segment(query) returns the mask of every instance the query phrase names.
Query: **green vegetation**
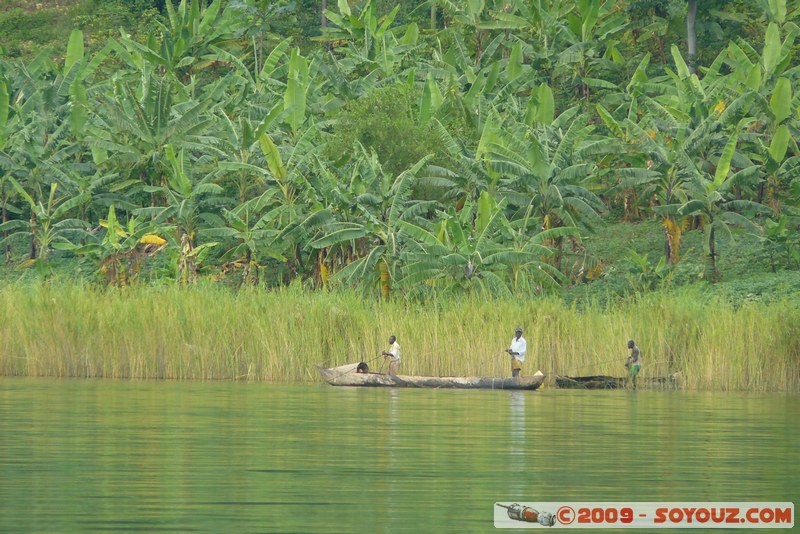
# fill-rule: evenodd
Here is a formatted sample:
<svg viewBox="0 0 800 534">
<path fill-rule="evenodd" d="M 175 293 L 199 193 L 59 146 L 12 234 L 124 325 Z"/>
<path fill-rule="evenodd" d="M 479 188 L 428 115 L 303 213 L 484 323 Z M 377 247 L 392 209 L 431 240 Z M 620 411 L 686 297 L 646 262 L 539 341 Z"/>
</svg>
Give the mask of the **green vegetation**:
<svg viewBox="0 0 800 534">
<path fill-rule="evenodd" d="M 157 7 L 163 3 L 156 0 L 0 0 L 0 49 L 9 57 L 33 58 L 43 49 L 50 48 L 54 57 L 63 57 L 64 46 L 74 28 L 83 30 L 88 47 L 101 47 L 108 38 L 118 36 L 120 27 L 137 34 L 145 34 L 156 29 L 156 21 L 161 17 Z"/>
<path fill-rule="evenodd" d="M 0 238 L 6 279 L 71 279 L 72 287 L 145 286 L 204 284 L 258 290 L 301 286 L 353 298 L 350 291 L 397 307 L 487 298 L 493 302 L 561 298 L 588 314 L 660 291 L 702 314 L 715 305 L 739 318 L 755 299 L 779 303 L 800 288 L 800 65 L 797 60 L 800 8 L 787 0 L 694 2 L 629 0 L 430 2 L 213 0 L 79 2 L 4 3 L 0 8 L 0 185 Z M 241 376 L 299 378 L 265 363 L 234 372 L 213 359 L 198 370 L 173 361 L 168 373 L 154 370 L 152 361 L 128 361 L 99 374 L 121 376 Z M 740 348 L 730 354 L 739 371 L 755 372 Z M 726 379 L 714 387 L 750 387 L 754 383 Z"/>
<path fill-rule="evenodd" d="M 312 291 L 295 286 L 265 293 L 254 289 L 231 292 L 218 287 L 179 288 L 173 286 L 102 290 L 68 284 L 16 285 L 4 287 L 0 294 L 0 374 L 33 376 L 302 381 L 318 381 L 314 366 L 322 362 L 332 365 L 370 359 L 374 368 L 380 369 L 378 357 L 390 333 L 398 334 L 404 353 L 403 372 L 411 374 L 504 376 L 510 372 L 508 358 L 502 352 L 512 337 L 514 325 L 524 325 L 529 348 L 525 373 L 540 369 L 551 377 L 557 373 L 623 375 L 627 339 L 636 338 L 646 359 L 643 376 L 662 376 L 679 371 L 685 388 L 704 390 L 798 390 L 800 386 L 800 308 L 795 300 L 770 304 L 752 303 L 735 308 L 722 299 L 705 300 L 693 294 L 652 295 L 610 308 L 589 305 L 580 311 L 553 299 L 527 301 L 468 298 L 443 300 L 422 307 L 404 302 L 364 301 L 357 293 Z"/>
<path fill-rule="evenodd" d="M 119 286 L 164 276 L 188 284 L 203 276 L 235 285 L 281 286 L 298 278 L 318 287 L 357 286 L 366 294 L 415 298 L 476 293 L 507 297 L 554 293 L 612 278 L 587 291 L 620 295 L 724 278 L 726 257 L 742 242 L 758 240 L 769 259 L 769 271 L 798 269 L 798 229 L 800 93 L 793 90 L 800 73 L 793 56 L 798 10 L 779 0 L 764 3 L 762 47 L 733 40 L 703 67 L 701 53 L 691 52 L 688 64 L 675 44 L 660 59 L 643 49 L 634 13 L 675 17 L 645 3 L 583 2 L 429 4 L 428 20 L 401 4 L 385 14 L 379 2 L 338 2 L 336 11 L 327 10 L 314 38 L 277 35 L 281 24 L 297 20 L 298 8 L 280 2 L 184 0 L 179 3 L 112 2 L 129 13 L 165 9 L 153 19 L 158 31 L 90 41 L 80 29 L 71 32 L 62 57 L 47 50 L 29 60 L 0 60 L 0 228 L 6 261 L 47 276 L 62 261 L 91 280 Z M 663 239 L 663 253 L 629 248 L 608 259 L 591 253 L 592 242 L 601 240 L 618 218 L 642 224 Z M 86 13 L 94 4 L 88 0 L 56 9 Z M 685 257 L 702 250 L 702 270 Z M 44 16 L 57 8 L 43 6 L 32 13 Z M 612 271 L 628 270 L 622 282 Z"/>
</svg>

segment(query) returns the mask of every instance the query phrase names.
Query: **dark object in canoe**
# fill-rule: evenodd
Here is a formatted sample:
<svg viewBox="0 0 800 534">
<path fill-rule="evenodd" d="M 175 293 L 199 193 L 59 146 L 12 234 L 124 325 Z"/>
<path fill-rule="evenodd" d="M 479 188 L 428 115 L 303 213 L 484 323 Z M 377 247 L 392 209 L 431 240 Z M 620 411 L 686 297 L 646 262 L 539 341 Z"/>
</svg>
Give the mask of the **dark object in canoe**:
<svg viewBox="0 0 800 534">
<path fill-rule="evenodd" d="M 435 377 L 400 375 L 393 375 L 369 372 L 365 373 L 357 372 L 357 364 L 350 364 L 333 368 L 316 367 L 323 378 L 327 383 L 336 386 L 393 387 L 420 388 L 489 389 L 520 390 L 534 390 L 541 386 L 545 377 L 540 371 L 529 377 L 507 378 L 481 377 Z"/>
<path fill-rule="evenodd" d="M 624 378 L 601 375 L 594 376 L 580 376 L 576 377 L 556 376 L 555 381 L 557 387 L 564 389 L 618 389 L 628 387 L 628 379 Z M 674 375 L 669 377 L 637 378 L 637 388 L 648 389 L 675 389 L 678 385 L 677 377 Z"/>
</svg>

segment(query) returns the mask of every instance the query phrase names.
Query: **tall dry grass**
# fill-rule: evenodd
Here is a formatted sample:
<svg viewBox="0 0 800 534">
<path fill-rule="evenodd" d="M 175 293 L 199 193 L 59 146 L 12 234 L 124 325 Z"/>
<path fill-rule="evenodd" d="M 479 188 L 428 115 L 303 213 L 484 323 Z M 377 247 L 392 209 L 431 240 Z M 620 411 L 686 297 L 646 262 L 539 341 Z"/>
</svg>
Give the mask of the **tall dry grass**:
<svg viewBox="0 0 800 534">
<path fill-rule="evenodd" d="M 556 299 L 520 301 L 467 298 L 425 303 L 365 301 L 359 294 L 314 292 L 295 287 L 274 291 L 252 290 L 236 292 L 216 287 L 162 287 L 100 290 L 76 284 L 32 284 L 0 287 L 0 374 L 29 376 L 247 380 L 289 382 L 316 381 L 315 364 L 333 365 L 371 359 L 373 368 L 381 369 L 380 351 L 386 347 L 389 334 L 396 334 L 404 352 L 401 373 L 428 375 L 509 375 L 508 357 L 504 354 L 517 324 L 524 328 L 529 348 L 523 374 L 540 369 L 549 376 L 601 374 L 623 376 L 627 339 L 634 338 L 644 357 L 643 378 L 680 373 L 685 388 L 700 390 L 800 390 L 800 305 L 792 300 L 770 305 L 754 303 L 735 308 L 722 300 L 705 301 L 690 293 L 676 295 L 654 294 L 621 305 L 569 307 Z"/>
</svg>

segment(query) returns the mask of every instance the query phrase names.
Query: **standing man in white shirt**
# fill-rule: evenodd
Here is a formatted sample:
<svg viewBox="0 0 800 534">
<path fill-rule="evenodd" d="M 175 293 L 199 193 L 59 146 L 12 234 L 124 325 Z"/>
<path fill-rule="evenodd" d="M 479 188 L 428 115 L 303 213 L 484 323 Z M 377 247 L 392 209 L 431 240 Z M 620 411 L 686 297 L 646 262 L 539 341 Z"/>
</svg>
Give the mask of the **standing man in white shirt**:
<svg viewBox="0 0 800 534">
<path fill-rule="evenodd" d="M 512 377 L 519 377 L 521 369 L 521 363 L 525 360 L 527 345 L 525 338 L 521 336 L 523 332 L 521 327 L 517 327 L 515 330 L 515 335 L 512 340 L 510 348 L 507 351 L 511 358 Z"/>
<path fill-rule="evenodd" d="M 390 347 L 388 351 L 383 351 L 382 354 L 389 363 L 388 373 L 391 375 L 396 375 L 401 361 L 401 351 L 399 343 L 398 344 L 396 338 L 393 334 L 389 339 Z"/>
</svg>

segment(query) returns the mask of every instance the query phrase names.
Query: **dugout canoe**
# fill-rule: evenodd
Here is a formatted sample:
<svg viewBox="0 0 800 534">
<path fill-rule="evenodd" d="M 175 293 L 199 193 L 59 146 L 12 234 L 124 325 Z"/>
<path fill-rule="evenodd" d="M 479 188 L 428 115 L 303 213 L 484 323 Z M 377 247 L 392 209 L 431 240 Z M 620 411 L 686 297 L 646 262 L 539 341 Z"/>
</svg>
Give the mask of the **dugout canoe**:
<svg viewBox="0 0 800 534">
<path fill-rule="evenodd" d="M 556 375 L 555 382 L 557 387 L 563 389 L 618 389 L 625 388 L 628 384 L 628 379 L 624 377 L 614 377 L 602 375 L 569 377 Z M 658 389 L 675 389 L 678 385 L 678 380 L 676 375 L 665 377 L 643 378 L 641 377 L 637 378 L 637 388 Z"/>
<path fill-rule="evenodd" d="M 545 377 L 540 371 L 532 376 L 512 378 L 478 377 L 439 377 L 400 375 L 392 375 L 372 372 L 362 373 L 355 372 L 358 364 L 350 364 L 332 368 L 316 367 L 323 378 L 328 384 L 335 386 L 383 387 L 426 388 L 512 390 L 535 390 L 540 387 Z"/>
</svg>

